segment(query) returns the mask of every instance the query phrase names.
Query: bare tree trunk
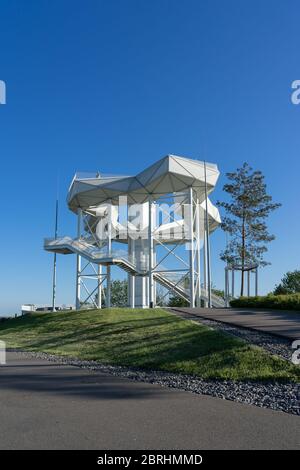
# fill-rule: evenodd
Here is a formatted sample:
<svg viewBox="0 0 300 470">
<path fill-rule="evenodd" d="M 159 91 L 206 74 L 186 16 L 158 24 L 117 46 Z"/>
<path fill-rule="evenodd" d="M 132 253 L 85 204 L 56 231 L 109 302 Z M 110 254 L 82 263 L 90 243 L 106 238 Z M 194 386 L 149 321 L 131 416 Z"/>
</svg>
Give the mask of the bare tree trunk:
<svg viewBox="0 0 300 470">
<path fill-rule="evenodd" d="M 242 268 L 241 275 L 241 287 L 240 296 L 243 296 L 244 290 L 244 271 Z"/>
</svg>

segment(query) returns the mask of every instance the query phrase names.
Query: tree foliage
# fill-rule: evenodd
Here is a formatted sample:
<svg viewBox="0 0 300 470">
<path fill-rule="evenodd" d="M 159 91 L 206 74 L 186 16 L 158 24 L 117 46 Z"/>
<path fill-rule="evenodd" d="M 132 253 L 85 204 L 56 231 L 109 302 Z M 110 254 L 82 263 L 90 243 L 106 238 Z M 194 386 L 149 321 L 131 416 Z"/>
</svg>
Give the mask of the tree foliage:
<svg viewBox="0 0 300 470">
<path fill-rule="evenodd" d="M 245 162 L 242 167 L 233 172 L 227 173 L 228 182 L 224 185 L 223 189 L 230 197 L 230 201 L 218 201 L 217 205 L 225 210 L 225 214 L 223 218 L 221 227 L 229 236 L 229 241 L 225 249 L 221 254 L 221 259 L 230 265 L 239 265 L 242 271 L 241 282 L 241 297 L 244 292 L 244 272 L 247 265 L 256 265 L 263 266 L 270 264 L 264 259 L 264 255 L 267 250 L 266 244 L 275 239 L 274 235 L 269 234 L 266 222 L 267 218 L 272 211 L 278 208 L 282 204 L 274 203 L 271 196 L 267 194 L 265 181 L 261 171 L 254 170 Z"/>
<path fill-rule="evenodd" d="M 287 294 L 291 294 L 300 293 L 300 270 L 294 270 L 296 271 L 286 273 L 281 280 L 281 282 L 277 285 L 276 286 L 273 293 L 276 295 Z"/>
<path fill-rule="evenodd" d="M 126 307 L 128 303 L 128 284 L 127 280 L 115 280 L 111 282 L 111 306 L 114 307 Z M 102 307 L 105 307 L 105 299 L 107 290 L 105 286 L 102 291 Z M 98 294 L 96 294 L 95 297 L 95 302 L 97 303 Z"/>
<path fill-rule="evenodd" d="M 176 294 L 172 294 L 169 299 L 168 307 L 188 307 L 189 305 L 189 303 L 184 299 L 178 295 Z"/>
</svg>

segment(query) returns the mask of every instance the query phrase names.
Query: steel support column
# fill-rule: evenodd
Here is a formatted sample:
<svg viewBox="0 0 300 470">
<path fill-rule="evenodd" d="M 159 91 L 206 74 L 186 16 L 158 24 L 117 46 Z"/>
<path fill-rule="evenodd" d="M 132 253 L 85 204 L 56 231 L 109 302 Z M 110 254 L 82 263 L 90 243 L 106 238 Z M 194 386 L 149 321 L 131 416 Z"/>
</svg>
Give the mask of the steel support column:
<svg viewBox="0 0 300 470">
<path fill-rule="evenodd" d="M 189 250 L 190 266 L 190 307 L 193 308 L 195 307 L 195 281 L 194 258 L 194 213 L 193 208 L 194 204 L 193 199 L 193 187 L 189 188 L 189 222 L 190 226 L 189 229 L 190 248 L 189 246 L 190 252 Z"/>
<path fill-rule="evenodd" d="M 207 299 L 208 297 L 207 280 L 207 240 L 206 236 L 205 219 L 203 220 L 204 226 L 203 231 L 204 235 L 203 242 L 203 286 L 205 294 L 204 305 L 205 309 L 206 308 L 208 307 L 208 303 Z"/>
<path fill-rule="evenodd" d="M 153 285 L 153 251 L 154 247 L 153 240 L 153 204 L 151 199 L 149 199 L 149 204 L 148 225 L 148 231 L 149 253 L 149 257 L 148 276 L 148 280 L 149 302 L 149 307 L 152 308 L 154 307 Z"/>
<path fill-rule="evenodd" d="M 225 301 L 226 307 L 229 307 L 229 274 L 228 269 L 229 268 L 225 267 Z"/>
<path fill-rule="evenodd" d="M 247 296 L 250 297 L 250 276 L 251 272 L 252 271 L 248 270 L 247 275 Z"/>
<path fill-rule="evenodd" d="M 78 253 L 77 255 L 76 272 L 76 297 L 75 301 L 76 309 L 80 309 L 81 303 L 80 305 L 81 285 L 81 280 L 80 276 L 81 272 L 81 257 Z M 82 212 L 82 211 L 79 207 L 77 214 L 77 238 L 80 239 L 81 235 Z"/>
<path fill-rule="evenodd" d="M 135 277 L 133 274 L 131 277 L 130 287 L 131 289 L 130 298 L 131 296 L 131 301 L 130 306 L 131 308 L 135 308 Z"/>
<path fill-rule="evenodd" d="M 197 273 L 198 271 L 197 278 L 197 286 L 196 305 L 197 307 L 201 307 L 201 245 L 200 224 L 200 206 L 199 199 L 197 196 L 196 203 L 196 244 L 197 248 L 196 257 Z"/>
<path fill-rule="evenodd" d="M 107 280 L 106 278 L 107 284 L 106 301 L 106 307 L 109 308 L 111 307 L 111 266 L 109 265 L 107 265 Z"/>
<path fill-rule="evenodd" d="M 102 307 L 102 267 L 99 263 L 98 268 L 98 289 L 97 304 L 99 309 L 103 308 Z"/>
<path fill-rule="evenodd" d="M 258 267 L 256 267 L 255 272 L 255 296 L 258 296 Z"/>
</svg>

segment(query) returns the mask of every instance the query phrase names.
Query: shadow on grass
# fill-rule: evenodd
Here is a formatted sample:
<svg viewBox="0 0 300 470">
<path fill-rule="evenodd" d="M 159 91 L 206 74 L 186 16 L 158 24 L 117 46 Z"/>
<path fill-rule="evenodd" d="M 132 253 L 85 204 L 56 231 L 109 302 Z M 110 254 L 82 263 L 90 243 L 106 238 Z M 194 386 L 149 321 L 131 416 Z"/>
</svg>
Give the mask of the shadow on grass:
<svg viewBox="0 0 300 470">
<path fill-rule="evenodd" d="M 133 311 L 106 311 L 100 313 L 82 312 L 34 315 L 27 318 L 14 321 L 0 328 L 0 338 L 14 342 L 15 346 L 31 350 L 76 357 L 86 360 L 97 360 L 105 364 L 119 365 L 142 368 L 146 370 L 153 369 L 190 374 L 210 378 L 249 380 L 287 380 L 288 376 L 296 378 L 296 371 L 284 361 L 279 361 L 262 351 L 252 348 L 244 341 L 214 330 L 200 324 L 196 324 L 162 311 L 131 312 Z"/>
</svg>

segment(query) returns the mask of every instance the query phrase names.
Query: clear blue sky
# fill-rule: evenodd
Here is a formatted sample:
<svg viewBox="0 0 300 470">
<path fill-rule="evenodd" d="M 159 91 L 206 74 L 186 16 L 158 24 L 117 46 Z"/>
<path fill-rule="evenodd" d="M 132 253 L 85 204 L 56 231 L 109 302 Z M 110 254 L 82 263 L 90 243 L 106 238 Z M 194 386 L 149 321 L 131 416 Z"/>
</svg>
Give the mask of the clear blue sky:
<svg viewBox="0 0 300 470">
<path fill-rule="evenodd" d="M 224 175 L 246 161 L 265 174 L 269 192 L 284 205 L 270 217 L 270 228 L 277 238 L 271 245 L 267 257 L 273 264 L 261 273 L 261 291 L 268 292 L 286 271 L 299 268 L 299 194 L 300 106 L 291 105 L 291 81 L 300 79 L 299 45 L 300 41 L 300 5 L 298 1 L 216 0 L 177 1 L 105 0 L 51 0 L 11 1 L 0 0 L 0 79 L 7 83 L 7 104 L 0 106 L 1 198 L 1 268 L 0 273 L 1 313 L 13 313 L 19 311 L 20 304 L 50 302 L 51 295 L 52 256 L 42 250 L 43 236 L 52 236 L 57 173 L 60 173 L 60 234 L 75 233 L 75 217 L 66 209 L 65 198 L 68 186 L 75 170 L 126 173 L 135 173 L 167 153 L 189 156 L 217 163 L 222 174 L 213 199 L 221 198 Z M 69 256 L 58 259 L 58 302 L 74 302 L 75 257 Z M 221 288 L 223 284 L 223 266 L 217 257 L 224 243 L 224 234 L 220 231 L 212 237 L 214 283 Z"/>
</svg>

